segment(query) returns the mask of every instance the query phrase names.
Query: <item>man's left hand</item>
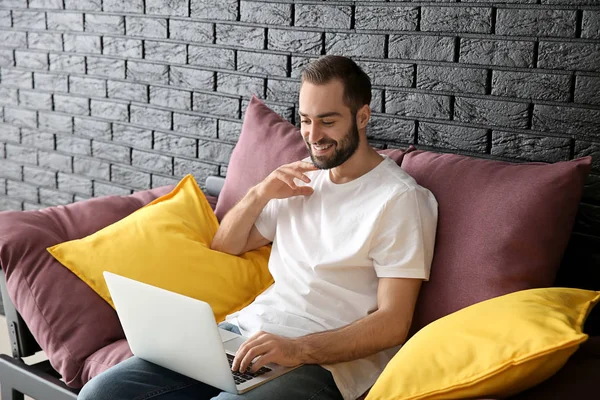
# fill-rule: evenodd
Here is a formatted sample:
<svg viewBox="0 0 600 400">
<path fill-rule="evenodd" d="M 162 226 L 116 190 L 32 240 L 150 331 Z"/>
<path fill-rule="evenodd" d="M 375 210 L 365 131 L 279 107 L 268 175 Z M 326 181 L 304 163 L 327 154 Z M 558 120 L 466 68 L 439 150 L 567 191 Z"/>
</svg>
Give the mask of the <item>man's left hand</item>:
<svg viewBox="0 0 600 400">
<path fill-rule="evenodd" d="M 235 356 L 232 366 L 232 371 L 236 371 L 245 372 L 251 366 L 250 372 L 254 373 L 263 366 L 269 363 L 273 363 L 287 367 L 293 367 L 301 364 L 300 358 L 301 352 L 299 342 L 295 339 L 282 337 L 260 331 L 247 340 L 238 350 Z M 252 361 L 258 357 L 255 362 Z"/>
</svg>

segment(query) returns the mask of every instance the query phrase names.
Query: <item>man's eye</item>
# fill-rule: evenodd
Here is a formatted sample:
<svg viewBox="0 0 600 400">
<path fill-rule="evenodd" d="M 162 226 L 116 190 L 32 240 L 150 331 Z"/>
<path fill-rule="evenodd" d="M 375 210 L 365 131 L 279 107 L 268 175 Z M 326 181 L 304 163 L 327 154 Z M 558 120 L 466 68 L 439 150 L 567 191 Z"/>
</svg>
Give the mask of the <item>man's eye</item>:
<svg viewBox="0 0 600 400">
<path fill-rule="evenodd" d="M 301 123 L 305 124 L 309 124 L 310 122 L 310 120 L 301 120 Z"/>
<path fill-rule="evenodd" d="M 323 121 L 323 124 L 327 126 L 330 126 L 334 124 L 334 122 L 332 121 Z"/>
</svg>

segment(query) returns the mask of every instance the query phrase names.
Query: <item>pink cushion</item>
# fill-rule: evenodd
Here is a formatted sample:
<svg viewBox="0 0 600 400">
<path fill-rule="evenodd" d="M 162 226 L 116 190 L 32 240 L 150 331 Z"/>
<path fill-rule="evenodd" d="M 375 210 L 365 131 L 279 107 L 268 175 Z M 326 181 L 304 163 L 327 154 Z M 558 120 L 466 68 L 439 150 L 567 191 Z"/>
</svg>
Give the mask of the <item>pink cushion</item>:
<svg viewBox="0 0 600 400">
<path fill-rule="evenodd" d="M 551 286 L 553 282 L 571 233 L 586 178 L 590 169 L 591 157 L 552 164 L 538 163 L 512 163 L 480 159 L 453 154 L 441 154 L 424 151 L 413 151 L 404 157 L 402 168 L 436 196 L 439 208 L 438 227 L 430 280 L 423 284 L 414 315 L 413 332 L 441 317 L 480 301 L 523 289 Z"/>
<path fill-rule="evenodd" d="M 129 351 L 122 349 L 115 353 L 109 352 L 115 342 L 125 337 L 114 310 L 89 287 L 52 257 L 46 248 L 62 242 L 87 236 L 123 218 L 154 199 L 170 191 L 172 185 L 136 193 L 129 196 L 110 196 L 34 211 L 20 212 L 0 212 L 0 265 L 6 273 L 8 293 L 34 337 L 48 357 L 52 365 L 62 376 L 68 386 L 79 388 L 99 371 L 130 356 Z"/>
</svg>

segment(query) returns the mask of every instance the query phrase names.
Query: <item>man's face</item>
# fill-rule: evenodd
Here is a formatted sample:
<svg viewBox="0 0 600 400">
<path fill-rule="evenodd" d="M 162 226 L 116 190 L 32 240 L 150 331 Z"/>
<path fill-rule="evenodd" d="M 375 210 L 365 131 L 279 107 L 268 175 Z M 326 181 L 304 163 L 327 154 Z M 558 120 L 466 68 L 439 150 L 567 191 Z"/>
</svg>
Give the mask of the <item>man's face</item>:
<svg viewBox="0 0 600 400">
<path fill-rule="evenodd" d="M 301 125 L 301 131 L 313 163 L 317 167 L 321 169 L 329 169 L 334 168 L 342 164 L 352 156 L 358 148 L 360 140 L 358 128 L 356 122 L 356 116 L 343 101 L 343 85 L 338 79 L 322 85 L 316 85 L 306 82 L 302 84 L 299 98 Z"/>
</svg>

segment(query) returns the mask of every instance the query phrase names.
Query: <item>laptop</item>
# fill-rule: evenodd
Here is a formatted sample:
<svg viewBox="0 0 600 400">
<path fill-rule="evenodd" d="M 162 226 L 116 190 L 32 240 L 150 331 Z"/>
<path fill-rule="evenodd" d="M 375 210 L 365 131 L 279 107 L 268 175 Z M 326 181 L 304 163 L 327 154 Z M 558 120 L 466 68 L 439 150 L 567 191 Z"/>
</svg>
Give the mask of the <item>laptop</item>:
<svg viewBox="0 0 600 400">
<path fill-rule="evenodd" d="M 246 338 L 240 335 L 222 329 L 217 326 L 212 309 L 208 303 L 108 272 L 104 270 L 103 274 L 127 340 L 134 355 L 140 358 L 230 393 L 241 394 L 294 369 L 272 364 L 268 364 L 255 373 L 241 373 L 231 371 L 231 363 L 237 350 Z"/>
</svg>

